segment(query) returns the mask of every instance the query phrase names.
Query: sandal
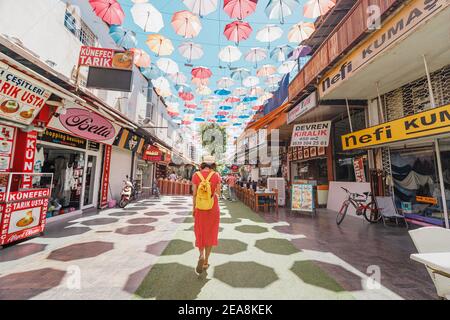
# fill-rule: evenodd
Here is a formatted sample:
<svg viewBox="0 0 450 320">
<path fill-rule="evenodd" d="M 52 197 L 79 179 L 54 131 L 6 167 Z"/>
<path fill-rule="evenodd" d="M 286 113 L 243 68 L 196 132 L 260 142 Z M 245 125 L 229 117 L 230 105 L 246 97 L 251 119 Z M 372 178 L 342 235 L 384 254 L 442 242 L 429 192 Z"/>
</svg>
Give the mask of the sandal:
<svg viewBox="0 0 450 320">
<path fill-rule="evenodd" d="M 203 266 L 203 270 L 207 270 L 209 268 L 210 264 L 204 264 Z"/>
<path fill-rule="evenodd" d="M 198 261 L 198 263 L 196 269 L 195 269 L 197 274 L 201 274 L 203 272 L 204 258 L 200 258 Z"/>
</svg>

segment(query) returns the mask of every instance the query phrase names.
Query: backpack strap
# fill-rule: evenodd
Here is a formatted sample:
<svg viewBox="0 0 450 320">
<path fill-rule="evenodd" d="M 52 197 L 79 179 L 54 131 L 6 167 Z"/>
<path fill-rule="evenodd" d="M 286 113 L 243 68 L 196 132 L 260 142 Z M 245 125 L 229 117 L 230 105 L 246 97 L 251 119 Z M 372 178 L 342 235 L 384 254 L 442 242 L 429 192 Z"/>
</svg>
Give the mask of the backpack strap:
<svg viewBox="0 0 450 320">
<path fill-rule="evenodd" d="M 202 183 L 205 179 L 201 173 L 201 171 L 197 171 L 196 173 L 199 177 Z"/>
<path fill-rule="evenodd" d="M 209 182 L 212 177 L 215 173 L 215 171 L 211 170 L 211 171 L 207 177 L 206 180 L 207 181 Z"/>
</svg>

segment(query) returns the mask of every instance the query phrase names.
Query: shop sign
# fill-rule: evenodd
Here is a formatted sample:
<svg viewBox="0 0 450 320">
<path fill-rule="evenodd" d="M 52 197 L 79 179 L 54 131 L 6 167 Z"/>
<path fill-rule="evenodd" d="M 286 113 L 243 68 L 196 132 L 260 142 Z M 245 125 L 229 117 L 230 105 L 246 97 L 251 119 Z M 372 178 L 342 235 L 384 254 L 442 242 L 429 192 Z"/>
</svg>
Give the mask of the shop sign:
<svg viewBox="0 0 450 320">
<path fill-rule="evenodd" d="M 366 182 L 364 166 L 363 158 L 362 157 L 358 157 L 353 160 L 353 165 L 355 174 L 356 182 Z"/>
<path fill-rule="evenodd" d="M 15 128 L 10 126 L 0 125 L 0 172 L 9 171 L 12 163 L 13 142 L 15 133 Z"/>
<path fill-rule="evenodd" d="M 142 153 L 145 142 L 144 138 L 138 135 L 133 133 L 126 129 L 121 129 L 120 133 L 117 136 L 113 144 L 113 145 L 135 152 L 139 154 Z"/>
<path fill-rule="evenodd" d="M 417 195 L 416 197 L 416 201 L 422 203 L 430 204 L 432 205 L 436 205 L 438 202 L 439 201 L 435 198 L 434 197 L 420 196 Z"/>
<path fill-rule="evenodd" d="M 105 145 L 104 151 L 103 168 L 102 178 L 101 191 L 101 196 L 100 207 L 102 207 L 103 208 L 107 206 L 108 201 L 108 197 L 109 181 L 110 171 L 111 153 L 112 149 L 111 145 Z"/>
<path fill-rule="evenodd" d="M 329 139 L 331 126 L 331 121 L 325 121 L 323 122 L 319 122 L 303 124 L 299 124 L 294 126 L 291 140 L 291 146 L 318 146 L 327 147 L 329 143 Z"/>
<path fill-rule="evenodd" d="M 58 115 L 60 117 L 53 117 L 50 122 L 49 127 L 86 139 L 107 144 L 112 144 L 117 134 L 120 127 L 114 124 L 104 117 L 92 111 L 82 108 L 75 107 L 77 108 L 67 108 L 65 114 Z"/>
<path fill-rule="evenodd" d="M 85 66 L 102 68 L 111 69 L 132 70 L 133 64 L 134 55 L 132 51 L 121 51 L 113 49 L 82 46 L 80 51 L 79 60 L 79 66 Z"/>
<path fill-rule="evenodd" d="M 314 212 L 314 186 L 311 184 L 292 184 L 292 192 L 291 207 L 293 211 L 299 211 Z"/>
<path fill-rule="evenodd" d="M 30 81 L 18 72 L 11 69 L 4 69 L 0 67 L 0 117 L 13 121 L 27 125 L 31 123 L 43 107 L 50 96 L 51 92 L 47 91 L 36 83 Z"/>
<path fill-rule="evenodd" d="M 317 96 L 315 91 L 309 95 L 295 106 L 295 107 L 288 112 L 287 120 L 287 124 L 289 124 L 293 122 L 299 117 L 308 111 L 312 109 L 317 106 Z"/>
<path fill-rule="evenodd" d="M 96 142 L 92 141 L 88 141 L 88 150 L 93 151 L 99 151 L 100 149 L 100 144 Z"/>
<path fill-rule="evenodd" d="M 147 161 L 156 162 L 163 161 L 163 154 L 161 150 L 157 147 L 152 145 L 148 145 L 147 148 L 143 154 L 142 159 Z"/>
<path fill-rule="evenodd" d="M 325 75 L 319 85 L 319 92 L 322 97 L 336 88 L 344 81 L 348 79 L 367 64 L 374 58 L 412 31 L 421 24 L 433 16 L 445 9 L 448 5 L 448 0 L 417 0 L 411 2 L 402 9 L 380 29 L 376 31 L 364 42 L 359 47 L 355 49 L 351 55 Z"/>
<path fill-rule="evenodd" d="M 26 136 L 26 140 L 24 154 L 24 159 L 23 168 L 22 172 L 30 173 L 34 173 L 34 162 L 36 150 L 37 132 L 29 132 Z M 28 175 L 24 175 L 22 181 L 21 188 L 25 189 L 32 188 L 32 176 Z"/>
<path fill-rule="evenodd" d="M 66 146 L 78 148 L 82 149 L 86 149 L 87 140 L 77 137 L 61 132 L 50 129 L 47 128 L 39 137 L 39 140 L 44 141 L 50 142 L 61 145 Z"/>
<path fill-rule="evenodd" d="M 385 144 L 393 142 L 430 136 L 445 133 L 450 131 L 450 104 L 435 108 L 409 116 L 368 128 L 341 136 L 343 150 L 349 150 Z"/>
</svg>

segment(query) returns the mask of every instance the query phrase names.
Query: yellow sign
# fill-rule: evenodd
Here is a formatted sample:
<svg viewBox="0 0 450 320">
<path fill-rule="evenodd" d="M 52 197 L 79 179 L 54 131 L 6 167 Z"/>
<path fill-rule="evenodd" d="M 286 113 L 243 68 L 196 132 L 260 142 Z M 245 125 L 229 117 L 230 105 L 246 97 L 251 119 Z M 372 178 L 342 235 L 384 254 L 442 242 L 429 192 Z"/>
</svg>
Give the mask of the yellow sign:
<svg viewBox="0 0 450 320">
<path fill-rule="evenodd" d="M 437 199 L 432 197 L 418 196 L 416 196 L 416 201 L 419 202 L 429 204 L 436 205 L 437 203 Z"/>
<path fill-rule="evenodd" d="M 353 75 L 370 61 L 403 37 L 412 32 L 421 24 L 433 16 L 447 8 L 450 3 L 446 0 L 413 0 L 403 8 L 380 29 L 376 31 L 347 57 L 334 68 L 326 73 L 319 85 L 319 94 L 322 97 L 338 87 L 341 83 L 349 78 Z"/>
<path fill-rule="evenodd" d="M 435 135 L 443 133 L 450 132 L 450 104 L 435 108 L 419 113 L 372 127 L 341 136 L 342 142 L 343 150 L 349 150 L 384 144 L 399 141 Z"/>
</svg>

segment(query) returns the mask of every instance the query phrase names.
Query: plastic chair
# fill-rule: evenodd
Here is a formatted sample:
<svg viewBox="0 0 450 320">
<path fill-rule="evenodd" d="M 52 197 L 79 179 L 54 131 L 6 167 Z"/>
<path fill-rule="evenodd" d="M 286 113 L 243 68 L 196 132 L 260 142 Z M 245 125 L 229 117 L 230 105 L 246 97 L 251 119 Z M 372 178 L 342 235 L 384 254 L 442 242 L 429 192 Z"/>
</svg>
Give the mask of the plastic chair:
<svg viewBox="0 0 450 320">
<path fill-rule="evenodd" d="M 384 224 L 386 227 L 386 219 L 395 219 L 397 226 L 398 224 L 398 219 L 403 219 L 403 220 L 405 224 L 406 228 L 408 228 L 408 224 L 404 215 L 399 213 L 396 207 L 392 198 L 393 197 L 387 196 L 376 196 L 375 199 L 378 210 L 381 215 Z"/>
<path fill-rule="evenodd" d="M 424 227 L 409 231 L 409 233 L 415 246 L 419 253 L 427 253 L 450 252 L 450 230 L 439 227 Z M 440 274 L 427 267 L 426 268 L 436 288 L 438 296 L 450 300 L 450 278 Z"/>
</svg>

